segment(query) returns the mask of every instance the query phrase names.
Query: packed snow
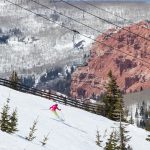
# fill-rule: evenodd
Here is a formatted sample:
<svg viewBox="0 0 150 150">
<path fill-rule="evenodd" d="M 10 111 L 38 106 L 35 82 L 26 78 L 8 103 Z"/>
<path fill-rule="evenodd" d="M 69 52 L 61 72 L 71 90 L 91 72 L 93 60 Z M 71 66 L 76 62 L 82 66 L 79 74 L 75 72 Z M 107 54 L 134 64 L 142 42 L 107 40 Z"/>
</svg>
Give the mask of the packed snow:
<svg viewBox="0 0 150 150">
<path fill-rule="evenodd" d="M 0 110 L 9 97 L 10 101 L 9 105 L 10 107 L 10 113 L 13 109 L 17 108 L 18 112 L 18 129 L 19 131 L 11 135 L 4 132 L 0 131 L 0 149 L 3 150 L 35 150 L 89 150 L 93 149 L 94 150 L 98 150 L 103 149 L 108 138 L 112 130 L 119 125 L 118 123 L 110 120 L 104 117 L 97 115 L 72 107 L 59 104 L 60 112 L 58 112 L 60 117 L 64 118 L 64 121 L 60 121 L 48 108 L 55 102 L 39 97 L 28 94 L 15 91 L 6 87 L 0 86 Z M 128 125 L 126 130 L 130 131 L 128 135 L 132 136 L 131 141 L 128 143 L 132 146 L 133 150 L 149 150 L 150 146 L 150 142 L 146 141 L 145 139 L 149 133 L 142 129 L 136 127 L 132 125 Z M 38 117 L 37 130 L 35 133 L 36 139 L 31 142 L 26 140 L 25 138 L 29 133 L 29 128 L 33 125 L 33 121 L 37 119 Z M 95 143 L 96 137 L 96 131 L 99 129 L 102 140 L 102 147 L 98 147 Z M 42 147 L 40 142 L 43 138 L 45 134 L 46 136 L 49 132 L 49 139 L 46 146 Z"/>
</svg>

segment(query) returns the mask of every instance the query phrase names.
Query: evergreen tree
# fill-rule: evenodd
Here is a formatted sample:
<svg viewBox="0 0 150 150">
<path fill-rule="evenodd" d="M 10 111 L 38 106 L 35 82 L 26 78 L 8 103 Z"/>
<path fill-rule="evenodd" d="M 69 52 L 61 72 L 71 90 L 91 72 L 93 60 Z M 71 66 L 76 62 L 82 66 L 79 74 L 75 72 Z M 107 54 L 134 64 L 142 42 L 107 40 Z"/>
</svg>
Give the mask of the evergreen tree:
<svg viewBox="0 0 150 150">
<path fill-rule="evenodd" d="M 145 109 L 144 120 L 147 120 L 149 115 L 148 116 L 148 112 L 147 108 Z"/>
<path fill-rule="evenodd" d="M 122 118 L 124 118 L 123 114 L 123 109 L 124 105 L 123 104 L 123 100 L 121 92 L 119 89 L 117 84 L 116 81 L 115 77 L 112 75 L 112 71 L 110 70 L 108 74 L 109 80 L 109 81 L 106 87 L 106 91 L 104 97 L 103 96 L 103 101 L 105 104 L 105 116 L 109 118 L 110 119 L 115 120 L 119 120 L 120 116 L 120 112 L 122 114 Z"/>
<path fill-rule="evenodd" d="M 18 131 L 17 128 L 17 121 L 18 123 L 17 114 L 17 109 L 15 109 L 10 117 L 10 123 L 9 124 L 10 128 L 9 129 L 9 133 L 13 133 L 17 131 Z"/>
<path fill-rule="evenodd" d="M 107 130 L 106 128 L 103 136 L 104 139 L 107 135 L 105 134 L 107 134 Z"/>
<path fill-rule="evenodd" d="M 114 109 L 112 111 L 112 119 L 118 121 L 119 121 L 120 115 L 121 112 L 122 116 L 121 116 L 124 121 L 124 117 L 123 113 L 124 115 L 123 110 L 123 98 L 120 91 L 119 91 L 117 92 L 116 93 L 116 100 L 114 104 Z"/>
<path fill-rule="evenodd" d="M 101 147 L 101 143 L 102 141 L 100 139 L 101 136 L 100 135 L 98 130 L 97 129 L 96 141 L 95 141 L 98 146 Z"/>
<path fill-rule="evenodd" d="M 131 146 L 129 144 L 127 147 L 127 150 L 133 150 Z"/>
<path fill-rule="evenodd" d="M 132 108 L 131 110 L 131 116 L 129 122 L 130 124 L 134 124 L 133 116 L 132 112 Z"/>
<path fill-rule="evenodd" d="M 135 117 L 137 118 L 139 115 L 138 113 L 138 109 L 136 107 Z"/>
<path fill-rule="evenodd" d="M 17 89 L 17 83 L 19 82 L 19 78 L 18 77 L 17 72 L 13 71 L 10 77 L 11 85 L 13 89 Z"/>
<path fill-rule="evenodd" d="M 42 146 L 43 146 L 47 144 L 49 133 L 48 133 L 46 137 L 45 135 L 42 141 L 41 140 Z"/>
<path fill-rule="evenodd" d="M 129 110 L 130 109 L 126 108 L 124 110 L 124 116 L 126 120 L 127 120 L 127 119 L 129 115 Z"/>
<path fill-rule="evenodd" d="M 74 70 L 74 66 L 71 66 L 71 75 L 73 73 L 75 69 Z"/>
<path fill-rule="evenodd" d="M 140 116 L 143 116 L 144 114 L 144 107 L 142 105 L 140 108 Z"/>
<path fill-rule="evenodd" d="M 127 129 L 124 128 L 126 128 L 123 124 L 122 126 L 121 118 L 120 116 L 120 121 L 119 134 L 119 140 L 120 138 L 119 143 L 119 150 L 127 150 L 127 147 L 130 145 L 127 145 L 127 142 L 132 138 L 130 137 L 127 135 L 125 135 L 129 132 L 125 130 Z"/>
<path fill-rule="evenodd" d="M 149 105 L 148 111 L 148 115 L 150 118 L 150 107 Z"/>
<path fill-rule="evenodd" d="M 37 122 L 37 118 L 33 123 L 33 125 L 30 129 L 30 131 L 28 137 L 25 138 L 30 141 L 31 141 L 37 137 L 35 136 L 34 135 L 35 131 L 37 130 L 36 127 L 38 120 Z"/>
<path fill-rule="evenodd" d="M 113 131 L 110 135 L 110 139 L 109 137 L 108 142 L 106 142 L 106 146 L 105 146 L 104 150 L 119 150 L 117 144 L 117 140 L 116 135 Z"/>
<path fill-rule="evenodd" d="M 4 104 L 4 107 L 2 109 L 0 123 L 0 129 L 5 132 L 9 132 L 10 126 L 9 127 L 10 120 L 9 116 L 10 117 L 8 113 L 9 109 L 10 109 L 9 104 L 9 99 L 7 99 L 7 102 L 5 106 Z"/>
<path fill-rule="evenodd" d="M 150 121 L 147 121 L 146 124 L 145 130 L 150 131 Z"/>
<path fill-rule="evenodd" d="M 149 136 L 145 139 L 150 142 L 150 135 L 148 135 Z"/>
</svg>

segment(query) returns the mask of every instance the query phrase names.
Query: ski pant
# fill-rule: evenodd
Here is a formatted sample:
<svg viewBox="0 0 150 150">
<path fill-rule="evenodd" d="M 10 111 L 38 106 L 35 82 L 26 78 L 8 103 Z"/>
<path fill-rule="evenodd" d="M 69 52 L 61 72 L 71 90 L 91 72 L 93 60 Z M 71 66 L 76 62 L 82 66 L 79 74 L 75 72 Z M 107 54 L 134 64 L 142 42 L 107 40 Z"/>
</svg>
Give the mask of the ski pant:
<svg viewBox="0 0 150 150">
<path fill-rule="evenodd" d="M 59 116 L 57 112 L 56 111 L 52 111 L 55 116 L 59 118 Z"/>
</svg>

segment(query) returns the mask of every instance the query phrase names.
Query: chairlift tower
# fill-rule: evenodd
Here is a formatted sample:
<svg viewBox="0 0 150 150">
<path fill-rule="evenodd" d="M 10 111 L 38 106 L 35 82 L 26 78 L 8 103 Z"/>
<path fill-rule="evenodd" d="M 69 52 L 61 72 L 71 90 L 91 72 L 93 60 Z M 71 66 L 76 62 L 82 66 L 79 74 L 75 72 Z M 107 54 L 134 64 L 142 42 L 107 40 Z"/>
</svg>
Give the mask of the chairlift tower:
<svg viewBox="0 0 150 150">
<path fill-rule="evenodd" d="M 72 30 L 73 34 L 73 50 L 75 47 L 75 39 L 77 34 L 80 34 L 79 31 L 75 30 Z"/>
</svg>

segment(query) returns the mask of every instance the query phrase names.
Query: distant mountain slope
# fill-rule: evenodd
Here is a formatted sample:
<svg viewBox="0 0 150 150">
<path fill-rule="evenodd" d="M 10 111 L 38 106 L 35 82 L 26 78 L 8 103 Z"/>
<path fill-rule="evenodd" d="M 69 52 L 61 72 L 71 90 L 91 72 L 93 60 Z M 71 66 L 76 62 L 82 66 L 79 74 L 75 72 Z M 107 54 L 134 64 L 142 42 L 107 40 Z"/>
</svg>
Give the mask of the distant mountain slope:
<svg viewBox="0 0 150 150">
<path fill-rule="evenodd" d="M 80 48 L 85 48 L 79 51 L 73 48 L 73 39 L 74 33 L 68 30 L 48 21 L 10 4 L 4 0 L 0 1 L 0 2 L 0 44 L 0 76 L 3 77 L 9 76 L 11 72 L 15 69 L 18 73 L 23 74 L 30 74 L 38 75 L 47 69 L 52 67 L 65 65 L 67 64 L 71 64 L 75 62 L 79 62 L 83 58 L 84 54 L 89 52 L 89 46 L 92 41 L 81 36 L 76 35 L 75 40 L 75 44 L 76 44 L 83 40 L 86 41 Z M 82 34 L 89 36 L 96 37 L 99 33 L 80 24 L 58 14 L 55 11 L 56 10 L 67 16 L 71 17 L 76 20 L 102 32 L 114 26 L 109 24 L 99 19 L 89 15 L 62 2 L 54 3 L 50 3 L 50 0 L 44 0 L 38 1 L 41 3 L 49 7 L 54 10 L 54 11 L 47 9 L 36 4 L 31 1 L 25 0 L 17 0 L 16 3 L 46 17 L 60 24 L 79 31 Z M 150 5 L 143 3 L 115 3 L 97 2 L 99 1 L 92 3 L 102 9 L 106 9 L 114 14 L 118 14 L 120 16 L 129 19 L 127 20 L 123 20 L 119 18 L 101 10 L 91 6 L 82 2 L 77 2 L 73 5 L 75 5 L 98 16 L 111 21 L 121 26 L 129 24 L 132 22 L 138 22 L 139 20 L 150 19 Z"/>
<path fill-rule="evenodd" d="M 18 121 L 19 119 L 18 127 L 19 131 L 15 134 L 11 135 L 0 131 L 0 149 L 3 150 L 61 150 L 92 150 L 90 149 L 97 150 L 103 150 L 106 141 L 114 127 L 118 127 L 119 124 L 104 117 L 92 114 L 88 112 L 75 108 L 69 106 L 59 105 L 61 109 L 62 113 L 59 111 L 59 115 L 64 117 L 66 121 L 62 122 L 58 121 L 52 113 L 48 110 L 49 106 L 53 104 L 53 102 L 36 96 L 15 91 L 6 87 L 0 86 L 0 110 L 8 97 L 10 100 L 10 111 L 12 111 L 16 106 L 18 110 Z M 131 141 L 128 143 L 132 146 L 133 150 L 149 150 L 150 142 L 145 140 L 148 134 L 145 130 L 138 128 L 130 124 L 127 128 L 128 132 L 129 130 L 129 135 L 132 136 Z M 29 133 L 29 129 L 32 125 L 38 115 L 37 131 L 35 132 L 36 138 L 32 143 L 24 139 Z M 95 143 L 96 133 L 97 128 L 99 130 L 102 137 L 102 147 L 98 147 Z M 49 132 L 49 139 L 46 146 L 42 147 L 40 142 L 43 138 L 45 134 L 46 136 Z"/>
<path fill-rule="evenodd" d="M 150 59 L 150 41 L 144 39 L 132 33 L 130 33 L 126 30 L 130 30 L 130 31 L 140 35 L 150 40 L 150 21 L 145 21 L 125 27 L 125 30 L 121 29 L 111 29 L 106 32 L 109 35 L 104 34 L 99 36 L 97 40 L 101 41 L 106 44 L 95 43 L 91 49 L 91 56 L 88 62 L 87 66 L 80 67 L 74 72 L 72 77 L 71 92 L 70 92 L 72 96 L 82 97 L 89 97 L 93 95 L 100 95 L 105 89 L 104 85 L 106 85 L 107 81 L 107 75 L 110 69 L 116 77 L 119 87 L 126 93 L 133 92 L 148 88 L 150 88 L 150 71 L 149 67 Z M 106 47 L 106 45 L 108 45 L 115 48 Z M 139 59 L 140 59 L 146 62 L 139 61 Z M 129 54 L 127 55 L 123 53 Z"/>
<path fill-rule="evenodd" d="M 135 105 L 133 104 L 137 105 L 138 103 L 142 103 L 143 101 L 150 104 L 150 89 L 145 89 L 145 90 L 138 92 L 133 93 L 129 93 L 125 95 L 124 94 L 124 99 L 126 106 Z"/>
</svg>

